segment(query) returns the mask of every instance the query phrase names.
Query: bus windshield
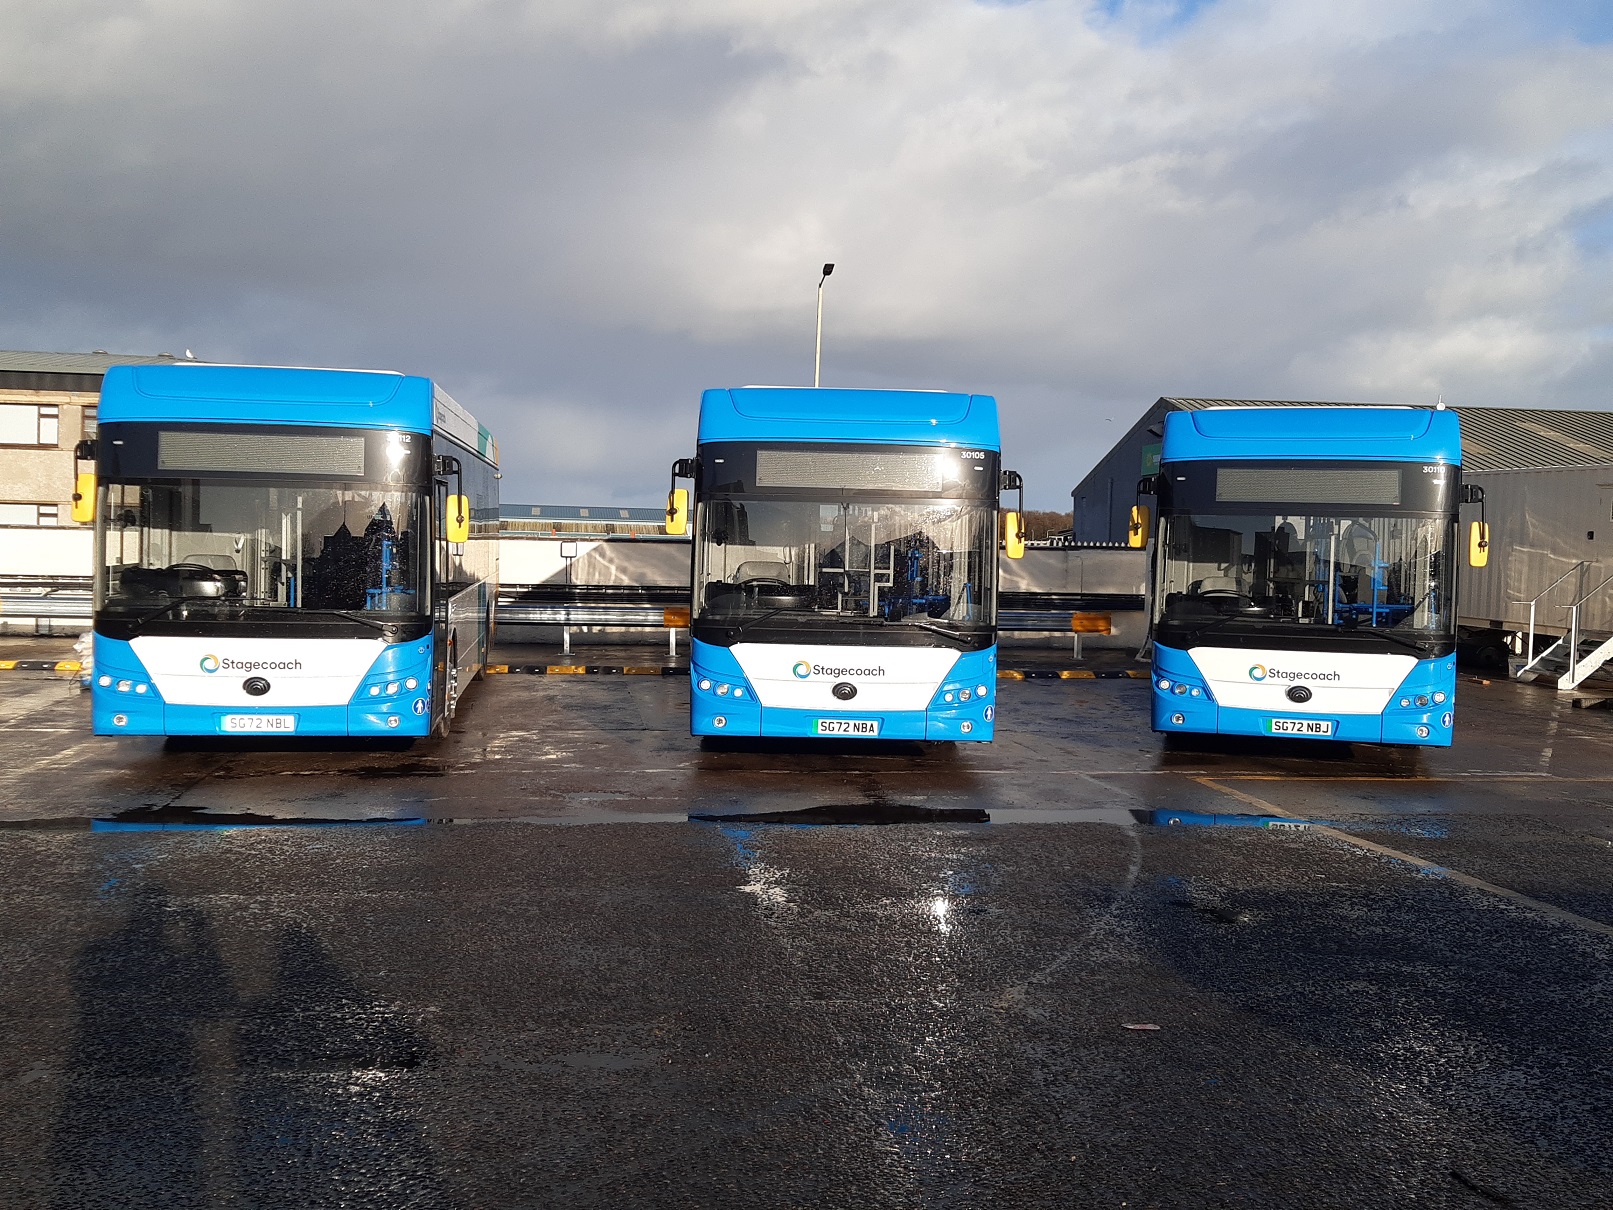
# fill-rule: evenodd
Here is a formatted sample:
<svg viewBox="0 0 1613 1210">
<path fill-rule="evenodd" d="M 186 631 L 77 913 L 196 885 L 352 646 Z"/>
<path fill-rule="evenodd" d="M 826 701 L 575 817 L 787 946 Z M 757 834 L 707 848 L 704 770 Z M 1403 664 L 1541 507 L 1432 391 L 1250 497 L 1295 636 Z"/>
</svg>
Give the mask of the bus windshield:
<svg viewBox="0 0 1613 1210">
<path fill-rule="evenodd" d="M 1314 632 L 1319 628 L 1372 632 L 1424 640 L 1448 637 L 1454 622 L 1451 549 L 1455 534 L 1450 518 L 1412 515 L 1319 515 L 1278 512 L 1238 515 L 1194 512 L 1163 518 L 1155 617 L 1162 637 L 1191 640 L 1206 632 L 1256 634 Z"/>
<path fill-rule="evenodd" d="M 316 611 L 388 616 L 415 615 L 427 608 L 424 577 L 428 569 L 420 492 L 374 486 L 289 484 L 258 480 L 199 479 L 102 483 L 98 503 L 102 524 L 96 609 L 132 620 L 157 616 L 246 617 L 253 611 L 272 610 L 279 616 Z"/>
<path fill-rule="evenodd" d="M 888 625 L 946 631 L 979 630 L 994 625 L 995 509 L 986 502 L 952 500 L 883 501 L 759 498 L 727 495 L 703 499 L 698 507 L 695 593 L 698 620 L 745 626 L 776 616 L 779 625 Z"/>
</svg>

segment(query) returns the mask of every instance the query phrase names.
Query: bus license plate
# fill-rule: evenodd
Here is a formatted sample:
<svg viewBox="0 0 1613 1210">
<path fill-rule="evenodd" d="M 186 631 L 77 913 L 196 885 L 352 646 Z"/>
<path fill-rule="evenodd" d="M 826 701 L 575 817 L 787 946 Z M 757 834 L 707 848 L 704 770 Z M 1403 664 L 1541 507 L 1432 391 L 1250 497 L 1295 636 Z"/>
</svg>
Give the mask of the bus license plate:
<svg viewBox="0 0 1613 1210">
<path fill-rule="evenodd" d="M 1268 721 L 1268 733 L 1279 735 L 1329 736 L 1333 735 L 1333 721 L 1324 719 L 1293 719 L 1273 718 Z"/>
<path fill-rule="evenodd" d="M 879 720 L 841 719 L 816 719 L 815 734 L 822 735 L 876 737 L 879 733 Z"/>
<path fill-rule="evenodd" d="M 296 716 L 288 714 L 278 715 L 257 714 L 247 715 L 231 714 L 223 716 L 222 728 L 225 732 L 240 733 L 293 733 L 296 728 Z"/>
</svg>

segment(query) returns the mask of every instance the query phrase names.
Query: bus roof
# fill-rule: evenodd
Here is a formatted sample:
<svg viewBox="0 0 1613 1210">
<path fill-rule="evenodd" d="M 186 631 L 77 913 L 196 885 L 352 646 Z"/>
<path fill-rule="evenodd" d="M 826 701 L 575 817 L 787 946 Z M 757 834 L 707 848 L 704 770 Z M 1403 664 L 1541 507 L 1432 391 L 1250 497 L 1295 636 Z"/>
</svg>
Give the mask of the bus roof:
<svg viewBox="0 0 1613 1210">
<path fill-rule="evenodd" d="M 1461 464 L 1458 415 L 1446 409 L 1375 407 L 1278 407 L 1216 408 L 1166 414 L 1161 461 L 1257 459 L 1404 461 Z"/>
<path fill-rule="evenodd" d="M 398 430 L 427 434 L 437 430 L 496 463 L 496 448 L 489 433 L 465 409 L 426 378 L 389 371 L 174 363 L 109 366 L 102 382 L 98 416 L 100 422 L 173 421 L 280 424 Z"/>
<path fill-rule="evenodd" d="M 775 387 L 709 389 L 702 394 L 698 442 L 763 440 L 804 442 L 939 445 L 999 450 L 1000 438 L 995 397 L 936 391 Z"/>
</svg>

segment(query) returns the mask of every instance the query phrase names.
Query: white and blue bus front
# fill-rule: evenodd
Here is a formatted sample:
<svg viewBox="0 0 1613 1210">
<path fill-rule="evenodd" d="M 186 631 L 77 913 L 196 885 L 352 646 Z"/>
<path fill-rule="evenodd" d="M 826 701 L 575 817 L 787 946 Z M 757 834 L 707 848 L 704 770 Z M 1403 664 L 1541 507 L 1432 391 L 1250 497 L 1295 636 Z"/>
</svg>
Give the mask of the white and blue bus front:
<svg viewBox="0 0 1613 1210">
<path fill-rule="evenodd" d="M 742 418 L 762 413 L 783 436 L 701 441 L 696 463 L 690 729 L 699 736 L 831 737 L 955 741 L 991 740 L 996 710 L 995 613 L 999 460 L 993 399 L 919 392 L 750 390 L 706 393 L 701 433 L 732 434 L 710 415 L 733 402 Z M 944 430 L 926 442 L 867 440 L 884 428 L 901 436 L 940 428 L 935 416 L 974 415 L 962 435 Z M 812 416 L 826 438 L 861 436 L 863 440 L 788 440 L 793 409 Z"/>
<path fill-rule="evenodd" d="M 279 417 L 338 420 L 360 404 L 341 393 L 380 394 L 383 402 L 416 381 L 390 375 L 194 366 L 156 368 L 188 377 L 174 385 L 147 373 L 144 394 L 111 372 L 98 436 L 93 720 L 96 735 L 224 735 L 417 736 L 428 734 L 433 720 L 433 641 L 430 598 L 432 469 L 429 384 L 424 384 L 426 433 L 260 418 L 248 423 L 183 417 L 260 411 L 265 389 L 291 397 L 274 411 Z M 258 400 L 241 403 L 195 397 L 245 391 L 256 383 Z M 336 394 L 327 406 L 295 402 L 297 392 Z M 173 419 L 126 419 L 138 409 L 166 411 Z"/>
<path fill-rule="evenodd" d="M 1156 732 L 1280 736 L 1406 745 L 1449 746 L 1453 734 L 1455 682 L 1455 594 L 1460 448 L 1455 414 L 1424 409 L 1311 407 L 1207 410 L 1169 414 L 1156 480 L 1159 513 L 1154 586 L 1152 725 Z"/>
</svg>

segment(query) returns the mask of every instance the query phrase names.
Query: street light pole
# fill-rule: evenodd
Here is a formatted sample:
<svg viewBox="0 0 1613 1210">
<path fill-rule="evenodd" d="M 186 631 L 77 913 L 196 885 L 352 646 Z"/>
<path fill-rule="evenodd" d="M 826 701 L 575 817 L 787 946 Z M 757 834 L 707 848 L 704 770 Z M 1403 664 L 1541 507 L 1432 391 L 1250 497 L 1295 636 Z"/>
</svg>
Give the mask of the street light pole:
<svg viewBox="0 0 1613 1210">
<path fill-rule="evenodd" d="M 834 263 L 825 263 L 822 268 L 822 275 L 818 284 L 817 303 L 817 329 L 814 374 L 814 388 L 820 387 L 823 301 L 823 290 L 824 282 L 834 269 Z"/>
</svg>

